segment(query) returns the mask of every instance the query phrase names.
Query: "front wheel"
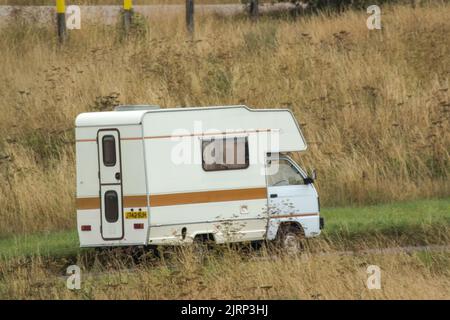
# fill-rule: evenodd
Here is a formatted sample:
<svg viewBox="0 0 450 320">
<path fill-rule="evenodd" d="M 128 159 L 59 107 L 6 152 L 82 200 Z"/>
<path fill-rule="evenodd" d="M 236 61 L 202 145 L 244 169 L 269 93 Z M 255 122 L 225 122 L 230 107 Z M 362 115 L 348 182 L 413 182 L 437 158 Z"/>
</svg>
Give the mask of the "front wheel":
<svg viewBox="0 0 450 320">
<path fill-rule="evenodd" d="M 298 227 L 290 225 L 291 226 L 281 226 L 278 232 L 276 241 L 279 248 L 280 248 L 285 252 L 289 254 L 295 254 L 301 252 L 303 248 L 303 243 L 304 235 L 301 229 Z"/>
</svg>

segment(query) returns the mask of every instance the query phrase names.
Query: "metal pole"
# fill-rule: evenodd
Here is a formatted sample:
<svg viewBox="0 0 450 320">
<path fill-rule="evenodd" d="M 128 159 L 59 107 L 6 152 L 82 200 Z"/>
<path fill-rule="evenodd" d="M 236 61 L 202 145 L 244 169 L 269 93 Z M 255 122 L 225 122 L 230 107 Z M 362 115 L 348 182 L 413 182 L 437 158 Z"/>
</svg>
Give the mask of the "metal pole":
<svg viewBox="0 0 450 320">
<path fill-rule="evenodd" d="M 61 43 L 65 42 L 67 35 L 66 27 L 65 14 L 66 9 L 65 6 L 65 0 L 56 0 L 56 11 L 57 29 L 58 39 L 60 43 Z"/>
<path fill-rule="evenodd" d="M 291 14 L 294 19 L 297 19 L 299 16 L 304 14 L 305 7 L 304 9 L 303 5 L 298 1 L 294 1 L 296 2 L 290 2 L 294 4 L 294 8 L 291 10 Z"/>
<path fill-rule="evenodd" d="M 251 20 L 255 21 L 258 19 L 259 15 L 259 13 L 258 0 L 250 0 L 249 14 L 251 19 Z"/>
<path fill-rule="evenodd" d="M 193 34 L 194 32 L 194 0 L 186 0 L 186 23 L 187 29 L 190 34 Z"/>
<path fill-rule="evenodd" d="M 128 35 L 131 25 L 133 12 L 131 11 L 133 10 L 132 5 L 132 0 L 124 0 L 123 3 L 123 11 L 124 9 L 123 16 L 123 21 L 125 34 Z"/>
</svg>

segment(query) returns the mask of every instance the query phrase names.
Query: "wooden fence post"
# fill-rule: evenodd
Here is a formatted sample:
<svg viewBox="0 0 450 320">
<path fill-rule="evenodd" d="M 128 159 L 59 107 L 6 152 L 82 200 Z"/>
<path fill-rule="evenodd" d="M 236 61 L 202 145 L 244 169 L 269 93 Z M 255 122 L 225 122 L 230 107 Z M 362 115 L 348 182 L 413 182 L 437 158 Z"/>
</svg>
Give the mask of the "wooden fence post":
<svg viewBox="0 0 450 320">
<path fill-rule="evenodd" d="M 186 0 L 186 24 L 188 32 L 192 35 L 194 32 L 194 0 Z"/>
<path fill-rule="evenodd" d="M 128 35 L 131 26 L 133 11 L 132 4 L 132 0 L 124 0 L 123 3 L 123 22 L 125 34 Z"/>
<path fill-rule="evenodd" d="M 56 0 L 56 11 L 57 29 L 58 39 L 60 43 L 61 43 L 65 42 L 67 34 L 66 28 L 65 13 L 66 9 L 65 4 L 65 0 Z"/>
<path fill-rule="evenodd" d="M 259 15 L 259 13 L 258 0 L 250 0 L 249 14 L 251 19 L 251 20 L 255 21 L 258 19 Z"/>
</svg>

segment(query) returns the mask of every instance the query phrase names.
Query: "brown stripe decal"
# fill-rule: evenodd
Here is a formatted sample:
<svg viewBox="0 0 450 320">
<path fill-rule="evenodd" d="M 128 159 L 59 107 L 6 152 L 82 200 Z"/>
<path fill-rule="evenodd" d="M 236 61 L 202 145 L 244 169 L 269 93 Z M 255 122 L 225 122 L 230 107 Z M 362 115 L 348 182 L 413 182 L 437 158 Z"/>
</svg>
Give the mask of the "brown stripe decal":
<svg viewBox="0 0 450 320">
<path fill-rule="evenodd" d="M 174 194 L 154 195 L 150 195 L 150 207 L 178 205 L 185 204 L 207 203 L 211 202 L 234 201 L 242 200 L 263 199 L 267 198 L 267 193 L 266 188 L 253 188 L 249 189 L 223 190 L 202 192 L 180 193 Z"/>
<path fill-rule="evenodd" d="M 216 132 L 196 133 L 177 135 L 172 135 L 150 136 L 145 136 L 144 138 L 140 137 L 123 137 L 120 139 L 121 141 L 128 140 L 133 140 L 152 139 L 156 139 L 179 138 L 183 137 L 206 136 L 229 135 L 237 134 L 254 133 L 277 131 L 279 129 L 257 129 L 255 130 L 249 130 L 222 132 Z M 75 142 L 96 142 L 96 139 L 79 139 Z"/>
<path fill-rule="evenodd" d="M 179 135 L 174 135 L 152 136 L 146 136 L 143 138 L 147 139 L 151 139 L 172 138 L 190 137 L 201 136 L 209 136 L 228 135 L 239 134 L 252 133 L 267 132 L 276 131 L 276 129 L 259 129 L 255 130 L 250 130 L 232 131 L 226 132 L 228 131 L 220 132 L 215 132 L 195 133 Z"/>
<path fill-rule="evenodd" d="M 320 214 L 318 213 L 303 213 L 305 214 L 301 214 L 285 215 L 274 215 L 270 216 L 270 219 L 281 218 L 293 218 L 297 217 L 312 216 L 316 216 Z"/>
<path fill-rule="evenodd" d="M 123 205 L 125 208 L 130 207 L 146 207 L 147 205 L 147 198 L 144 194 L 144 196 L 125 196 L 123 199 Z"/>
<path fill-rule="evenodd" d="M 120 139 L 121 141 L 128 140 L 141 140 L 144 138 L 140 137 L 125 137 Z"/>
<path fill-rule="evenodd" d="M 78 210 L 84 210 L 95 209 L 99 209 L 100 207 L 100 198 L 96 197 L 97 198 L 77 198 L 76 201 L 76 206 Z"/>
<path fill-rule="evenodd" d="M 245 189 L 225 190 L 198 192 L 181 193 L 158 195 L 150 195 L 150 206 L 152 207 L 202 203 L 246 200 L 263 199 L 267 199 L 267 190 L 264 188 L 253 188 Z M 124 196 L 123 201 L 123 207 L 143 207 L 147 206 L 147 199 L 145 195 L 141 196 Z M 100 208 L 100 198 L 77 198 L 77 206 L 78 210 L 96 209 Z"/>
<path fill-rule="evenodd" d="M 75 141 L 78 143 L 79 142 L 95 142 L 98 140 L 94 139 L 79 139 Z"/>
</svg>

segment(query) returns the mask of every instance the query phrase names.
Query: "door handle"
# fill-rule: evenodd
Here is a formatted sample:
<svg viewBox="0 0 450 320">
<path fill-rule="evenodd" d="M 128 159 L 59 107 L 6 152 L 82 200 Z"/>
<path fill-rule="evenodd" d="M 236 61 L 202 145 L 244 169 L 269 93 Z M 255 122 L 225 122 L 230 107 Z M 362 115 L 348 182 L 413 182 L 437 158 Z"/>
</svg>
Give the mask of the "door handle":
<svg viewBox="0 0 450 320">
<path fill-rule="evenodd" d="M 122 179 L 121 178 L 121 176 L 120 172 L 118 172 L 115 174 L 115 178 L 118 180 Z"/>
<path fill-rule="evenodd" d="M 276 198 L 279 196 L 276 194 L 270 194 L 270 198 Z"/>
</svg>

